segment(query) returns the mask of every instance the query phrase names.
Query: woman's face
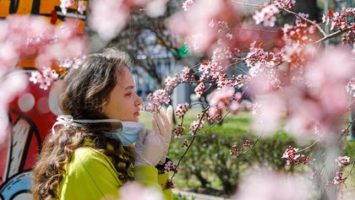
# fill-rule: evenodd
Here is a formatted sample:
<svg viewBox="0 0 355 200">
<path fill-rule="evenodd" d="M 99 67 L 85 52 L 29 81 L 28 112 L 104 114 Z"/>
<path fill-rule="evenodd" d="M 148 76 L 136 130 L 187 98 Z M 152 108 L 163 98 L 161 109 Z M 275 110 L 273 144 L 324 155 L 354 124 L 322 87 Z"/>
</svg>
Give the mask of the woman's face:
<svg viewBox="0 0 355 200">
<path fill-rule="evenodd" d="M 118 80 L 116 85 L 109 95 L 108 102 L 104 105 L 103 110 L 104 114 L 109 118 L 116 119 L 124 121 L 133 121 L 138 122 L 140 109 L 139 107 L 143 102 L 141 98 L 136 94 L 135 85 L 131 72 L 129 71 L 127 67 L 122 68 L 117 74 Z"/>
</svg>

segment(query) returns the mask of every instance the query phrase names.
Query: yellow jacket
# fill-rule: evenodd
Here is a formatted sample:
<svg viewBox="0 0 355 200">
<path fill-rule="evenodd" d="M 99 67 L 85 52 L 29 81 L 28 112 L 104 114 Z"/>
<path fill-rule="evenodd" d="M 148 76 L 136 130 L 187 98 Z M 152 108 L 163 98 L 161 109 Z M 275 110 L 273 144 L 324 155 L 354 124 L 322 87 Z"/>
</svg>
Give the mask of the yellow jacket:
<svg viewBox="0 0 355 200">
<path fill-rule="evenodd" d="M 58 196 L 60 200 L 79 200 L 83 199 L 87 200 L 118 199 L 120 191 L 119 189 L 123 184 L 118 177 L 119 175 L 109 157 L 91 147 L 80 147 L 74 151 L 71 162 L 66 167 L 66 171 L 60 184 Z M 168 179 L 168 174 L 159 174 L 156 168 L 152 166 L 140 166 L 134 168 L 135 180 L 143 185 L 155 187 L 161 189 L 166 200 L 173 200 L 171 189 L 162 190 Z"/>
</svg>

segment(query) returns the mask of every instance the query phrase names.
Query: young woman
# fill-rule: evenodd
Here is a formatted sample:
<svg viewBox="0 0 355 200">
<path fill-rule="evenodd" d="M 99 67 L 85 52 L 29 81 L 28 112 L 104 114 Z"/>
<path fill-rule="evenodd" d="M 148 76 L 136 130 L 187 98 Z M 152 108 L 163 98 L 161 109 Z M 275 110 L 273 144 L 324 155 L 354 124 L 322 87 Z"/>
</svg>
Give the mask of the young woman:
<svg viewBox="0 0 355 200">
<path fill-rule="evenodd" d="M 172 124 L 172 111 L 171 107 L 167 110 L 163 109 L 152 116 L 153 131 L 146 129 L 138 122 L 140 107 L 142 100 L 136 93 L 133 79 L 128 67 L 129 63 L 127 55 L 114 49 L 107 49 L 103 52 L 87 56 L 80 67 L 71 69 L 65 77 L 63 92 L 60 103 L 61 110 L 65 115 L 59 116 L 52 129 L 52 133 L 48 135 L 42 149 L 40 157 L 33 171 L 33 199 L 71 199 L 75 200 L 86 199 L 119 199 L 120 187 L 128 181 L 134 180 L 148 186 L 152 186 L 163 191 L 165 199 L 172 199 L 171 191 L 164 188 L 169 177 L 161 171 L 161 167 L 164 162 L 171 138 Z"/>
</svg>

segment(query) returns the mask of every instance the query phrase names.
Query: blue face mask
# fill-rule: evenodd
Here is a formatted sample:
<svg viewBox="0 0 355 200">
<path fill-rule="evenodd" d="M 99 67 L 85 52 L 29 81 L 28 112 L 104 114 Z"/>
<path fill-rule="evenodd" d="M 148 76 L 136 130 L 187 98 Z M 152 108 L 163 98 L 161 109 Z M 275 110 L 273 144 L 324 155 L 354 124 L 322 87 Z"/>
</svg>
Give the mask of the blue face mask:
<svg viewBox="0 0 355 200">
<path fill-rule="evenodd" d="M 73 119 L 73 117 L 69 115 L 59 115 L 56 122 L 52 127 L 52 133 L 55 134 L 55 126 L 59 125 L 63 125 L 67 127 L 70 126 L 82 127 L 83 126 L 79 123 L 105 123 L 109 122 L 112 123 L 121 123 L 123 127 L 115 131 L 104 134 L 109 138 L 120 140 L 123 146 L 127 146 L 134 143 L 138 140 L 140 134 L 144 129 L 145 128 L 143 124 L 137 122 L 125 121 L 120 121 L 115 119 L 111 119 L 89 120 L 77 120 Z"/>
<path fill-rule="evenodd" d="M 108 133 L 105 135 L 111 138 L 120 140 L 123 146 L 127 146 L 134 143 L 138 140 L 140 134 L 143 130 L 144 129 L 144 125 L 140 123 L 136 122 L 132 122 L 125 121 L 121 122 L 123 127 L 120 129 L 114 132 Z"/>
</svg>

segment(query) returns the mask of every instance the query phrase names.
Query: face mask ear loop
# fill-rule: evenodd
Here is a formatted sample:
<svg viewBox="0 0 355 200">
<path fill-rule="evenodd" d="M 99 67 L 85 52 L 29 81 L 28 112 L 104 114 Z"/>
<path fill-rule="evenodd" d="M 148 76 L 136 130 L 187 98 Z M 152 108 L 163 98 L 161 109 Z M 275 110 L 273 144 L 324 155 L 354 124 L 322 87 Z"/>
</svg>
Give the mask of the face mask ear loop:
<svg viewBox="0 0 355 200">
<path fill-rule="evenodd" d="M 67 128 L 72 126 L 79 127 L 84 127 L 78 123 L 94 123 L 92 124 L 99 123 L 108 123 L 106 122 L 113 123 L 120 123 L 120 129 L 123 129 L 123 126 L 121 121 L 116 119 L 107 119 L 89 120 L 83 119 L 85 120 L 74 120 L 72 116 L 70 115 L 60 115 L 57 117 L 57 121 L 53 124 L 52 129 L 52 134 L 55 134 L 55 127 L 59 125 L 62 125 L 66 127 Z"/>
<path fill-rule="evenodd" d="M 72 126 L 79 127 L 84 127 L 81 125 L 74 122 L 76 121 L 74 121 L 72 116 L 70 115 L 59 115 L 57 118 L 56 122 L 53 124 L 52 129 L 52 134 L 55 134 L 55 127 L 59 125 L 66 126 L 64 127 L 68 128 Z"/>
</svg>

